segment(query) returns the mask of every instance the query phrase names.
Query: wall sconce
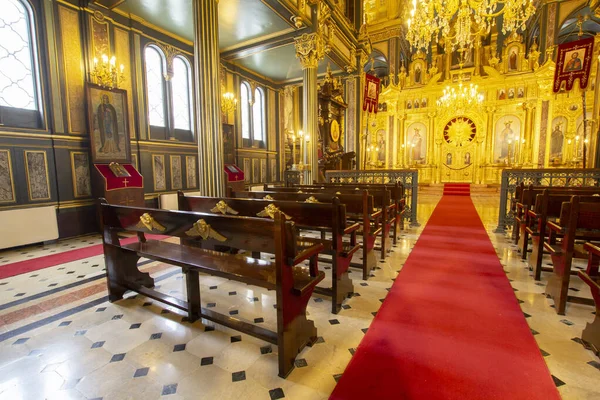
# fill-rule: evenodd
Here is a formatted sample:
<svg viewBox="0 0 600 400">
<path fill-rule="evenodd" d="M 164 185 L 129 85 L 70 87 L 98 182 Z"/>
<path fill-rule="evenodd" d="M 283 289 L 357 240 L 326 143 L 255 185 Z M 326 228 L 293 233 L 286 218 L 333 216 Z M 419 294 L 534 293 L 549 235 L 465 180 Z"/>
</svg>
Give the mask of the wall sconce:
<svg viewBox="0 0 600 400">
<path fill-rule="evenodd" d="M 105 53 L 101 57 L 101 62 L 96 58 L 93 59 L 93 68 L 90 74 L 91 79 L 99 86 L 111 89 L 119 87 L 123 80 L 124 65 L 121 63 L 117 69 L 116 62 L 116 56 L 108 57 Z"/>
<path fill-rule="evenodd" d="M 237 104 L 237 100 L 234 95 L 233 93 L 227 92 L 222 95 L 221 109 L 222 108 L 222 113 L 228 114 L 234 111 L 235 111 Z"/>
</svg>

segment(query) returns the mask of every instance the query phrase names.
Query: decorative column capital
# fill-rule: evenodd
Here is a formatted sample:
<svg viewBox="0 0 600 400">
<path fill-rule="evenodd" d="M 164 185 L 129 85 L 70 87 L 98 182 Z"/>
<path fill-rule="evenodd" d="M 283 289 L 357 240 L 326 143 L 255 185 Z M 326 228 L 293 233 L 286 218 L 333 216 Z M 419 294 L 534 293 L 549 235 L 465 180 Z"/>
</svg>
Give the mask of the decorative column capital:
<svg viewBox="0 0 600 400">
<path fill-rule="evenodd" d="M 295 38 L 296 57 L 300 60 L 303 69 L 312 68 L 317 68 L 320 60 L 329 52 L 329 48 L 322 36 L 317 33 L 312 33 L 308 34 L 304 34 L 299 37 Z"/>
</svg>

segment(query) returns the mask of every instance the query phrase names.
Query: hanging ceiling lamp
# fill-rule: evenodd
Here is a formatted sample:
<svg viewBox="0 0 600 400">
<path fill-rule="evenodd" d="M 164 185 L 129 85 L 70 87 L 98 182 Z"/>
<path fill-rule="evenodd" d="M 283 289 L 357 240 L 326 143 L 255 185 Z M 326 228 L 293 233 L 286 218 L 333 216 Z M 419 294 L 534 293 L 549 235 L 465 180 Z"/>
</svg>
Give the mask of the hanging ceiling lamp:
<svg viewBox="0 0 600 400">
<path fill-rule="evenodd" d="M 532 0 L 412 0 L 412 4 L 407 21 L 407 30 L 406 37 L 410 44 L 417 50 L 422 49 L 427 53 L 432 44 L 437 44 L 438 40 L 443 38 L 447 49 L 463 53 L 473 47 L 476 36 L 487 34 L 495 24 L 497 17 L 502 16 L 502 34 L 526 29 L 526 23 L 536 10 Z"/>
</svg>

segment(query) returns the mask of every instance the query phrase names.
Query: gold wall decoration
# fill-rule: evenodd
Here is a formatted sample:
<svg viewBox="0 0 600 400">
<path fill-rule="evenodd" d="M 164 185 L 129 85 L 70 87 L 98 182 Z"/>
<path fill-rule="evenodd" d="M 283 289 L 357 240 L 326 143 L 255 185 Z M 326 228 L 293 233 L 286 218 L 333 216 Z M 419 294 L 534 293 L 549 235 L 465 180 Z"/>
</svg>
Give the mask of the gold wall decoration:
<svg viewBox="0 0 600 400">
<path fill-rule="evenodd" d="M 90 197 L 92 195 L 91 182 L 89 163 L 89 152 L 79 152 L 73 151 L 70 152 L 71 160 L 71 168 L 74 198 Z"/>
<path fill-rule="evenodd" d="M 100 11 L 95 11 L 93 15 L 90 18 L 91 29 L 92 49 L 92 59 L 94 58 L 101 59 L 102 55 L 107 55 L 111 53 L 110 46 L 109 25 L 107 20 L 105 20 L 104 16 Z"/>
<path fill-rule="evenodd" d="M 194 156 L 186 156 L 186 188 L 197 188 L 197 175 L 196 170 L 197 172 L 196 157 Z"/>
<path fill-rule="evenodd" d="M 295 38 L 296 57 L 300 60 L 303 69 L 310 68 L 317 68 L 319 62 L 329 50 L 329 49 L 324 37 L 318 33 L 312 33 L 308 34 L 304 34 L 299 37 Z"/>
<path fill-rule="evenodd" d="M 210 211 L 214 213 L 220 213 L 224 215 L 230 214 L 233 215 L 238 215 L 239 213 L 230 207 L 225 201 L 221 200 L 210 210 Z"/>
<path fill-rule="evenodd" d="M 178 190 L 183 188 L 183 182 L 182 169 L 181 156 L 177 155 L 170 155 L 170 161 L 171 183 L 171 189 Z"/>
<path fill-rule="evenodd" d="M 49 175 L 46 151 L 25 151 L 24 154 L 25 168 L 28 187 L 29 198 L 31 201 L 48 200 L 51 198 Z"/>
<path fill-rule="evenodd" d="M 130 115 L 129 121 L 130 137 L 135 138 L 134 114 L 133 103 L 134 98 L 133 93 L 133 80 L 131 64 L 130 41 L 129 32 L 121 29 L 115 28 L 115 53 L 117 58 L 123 67 L 122 73 L 124 77 L 121 83 L 121 88 L 125 90 L 130 94 L 128 97 L 128 115 Z"/>
<path fill-rule="evenodd" d="M 13 173 L 10 150 L 4 149 L 0 151 L 0 203 L 11 203 L 16 201 Z"/>
<path fill-rule="evenodd" d="M 62 6 L 58 6 L 63 53 L 63 71 L 65 78 L 67 104 L 66 104 L 69 132 L 75 134 L 82 134 L 86 132 L 85 106 L 84 76 L 82 52 L 82 42 L 80 34 L 80 29 L 79 16 L 77 11 Z"/>
</svg>

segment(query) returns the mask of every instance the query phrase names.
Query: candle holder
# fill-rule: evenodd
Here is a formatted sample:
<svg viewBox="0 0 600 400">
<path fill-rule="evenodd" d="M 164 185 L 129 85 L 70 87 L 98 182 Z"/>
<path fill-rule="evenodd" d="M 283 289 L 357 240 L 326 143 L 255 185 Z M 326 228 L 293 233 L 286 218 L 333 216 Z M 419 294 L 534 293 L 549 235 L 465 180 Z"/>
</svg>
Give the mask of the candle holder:
<svg viewBox="0 0 600 400">
<path fill-rule="evenodd" d="M 101 62 L 96 58 L 93 59 L 93 68 L 90 74 L 91 79 L 99 86 L 110 89 L 118 88 L 124 78 L 124 65 L 121 63 L 117 69 L 116 62 L 116 56 L 109 57 L 105 53 L 101 57 Z"/>
</svg>

